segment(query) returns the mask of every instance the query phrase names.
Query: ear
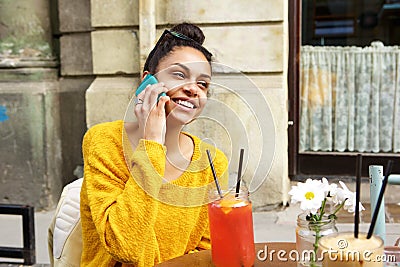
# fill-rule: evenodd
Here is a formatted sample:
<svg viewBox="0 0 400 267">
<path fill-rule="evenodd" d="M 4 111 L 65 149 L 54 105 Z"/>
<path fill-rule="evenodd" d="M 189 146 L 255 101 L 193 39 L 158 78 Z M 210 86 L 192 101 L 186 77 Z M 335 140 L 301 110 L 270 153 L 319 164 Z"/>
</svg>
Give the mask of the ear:
<svg viewBox="0 0 400 267">
<path fill-rule="evenodd" d="M 144 78 L 149 74 L 151 73 L 148 71 L 144 71 L 141 78 L 141 80 L 142 82 Z"/>
</svg>

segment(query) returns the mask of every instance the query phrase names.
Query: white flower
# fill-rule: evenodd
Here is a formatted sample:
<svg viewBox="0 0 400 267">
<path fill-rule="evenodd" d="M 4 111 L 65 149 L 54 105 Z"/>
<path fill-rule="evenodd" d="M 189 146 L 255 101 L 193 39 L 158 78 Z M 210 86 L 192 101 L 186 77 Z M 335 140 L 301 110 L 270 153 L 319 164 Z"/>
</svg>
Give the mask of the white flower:
<svg viewBox="0 0 400 267">
<path fill-rule="evenodd" d="M 317 180 L 307 179 L 305 183 L 298 183 L 297 186 L 292 186 L 292 188 L 289 192 L 289 195 L 291 195 L 291 203 L 295 203 L 300 202 L 300 208 L 304 211 L 309 212 L 313 214 L 316 214 L 319 208 L 320 208 L 325 197 L 324 186 L 322 182 Z"/>
<path fill-rule="evenodd" d="M 335 195 L 337 190 L 337 184 L 331 183 L 333 184 L 329 184 L 327 179 L 324 177 L 322 178 L 323 190 L 325 194 L 325 197 L 331 197 Z M 327 199 L 330 200 L 330 199 L 331 198 Z"/>
<path fill-rule="evenodd" d="M 344 209 L 351 213 L 355 212 L 356 199 L 356 195 L 355 192 L 351 192 L 343 182 L 339 181 L 341 188 L 337 188 L 336 194 L 333 197 L 333 202 L 337 205 L 343 203 L 345 200 Z M 365 209 L 360 202 L 359 205 L 359 211 L 365 210 Z"/>
</svg>

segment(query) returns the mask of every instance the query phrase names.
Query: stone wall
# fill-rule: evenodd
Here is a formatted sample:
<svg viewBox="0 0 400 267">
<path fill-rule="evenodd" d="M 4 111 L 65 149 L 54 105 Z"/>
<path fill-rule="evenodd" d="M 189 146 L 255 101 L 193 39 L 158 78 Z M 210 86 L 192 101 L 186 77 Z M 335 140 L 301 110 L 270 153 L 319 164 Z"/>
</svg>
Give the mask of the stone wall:
<svg viewBox="0 0 400 267">
<path fill-rule="evenodd" d="M 52 57 L 52 38 L 49 12 L 50 6 L 48 1 L 38 0 L 33 0 L 29 1 L 25 0 L 17 1 L 0 0 L 0 53 L 3 57 L 8 56 L 28 58 L 36 57 L 37 58 Z"/>
<path fill-rule="evenodd" d="M 60 107 L 58 75 L 58 65 L 53 53 L 50 17 L 50 6 L 47 0 L 28 0 L 12 1 L 0 0 L 0 126 L 0 182 L 0 203 L 23 204 L 32 205 L 39 209 L 53 207 L 58 199 L 62 185 L 61 176 L 62 157 L 60 133 Z"/>
<path fill-rule="evenodd" d="M 78 168 L 83 165 L 81 146 L 83 136 L 87 129 L 86 122 L 86 105 L 85 97 L 86 91 L 94 80 L 92 58 L 91 31 L 92 33 L 91 20 L 91 9 L 90 0 L 58 0 L 57 15 L 59 22 L 57 29 L 59 41 L 60 51 L 60 107 L 62 135 L 61 134 L 63 157 L 63 184 L 68 183 L 82 175 L 82 171 Z"/>
<path fill-rule="evenodd" d="M 22 76 L 23 69 L 12 69 L 15 73 L 15 80 L 9 76 L 5 78 L 4 72 L 0 70 L 0 105 L 5 108 L 7 119 L 0 123 L 0 145 L 1 149 L 0 160 L 1 179 L 0 198 L 0 203 L 25 204 L 32 205 L 39 209 L 46 208 L 54 206 L 60 192 L 61 184 L 61 155 L 58 86 L 56 69 L 52 70 L 54 78 L 41 78 L 39 74 L 49 74 L 47 69 L 28 67 L 30 71 L 34 71 L 35 75 L 28 78 Z"/>
<path fill-rule="evenodd" d="M 83 136 L 87 129 L 86 120 L 85 92 L 94 79 L 91 52 L 91 36 L 90 1 L 24 0 L 13 1 L 7 0 L 0 0 L 0 152 L 0 203 L 29 204 L 35 206 L 38 210 L 54 208 L 59 198 L 63 186 L 76 178 L 74 171 L 82 162 L 81 144 Z"/>
<path fill-rule="evenodd" d="M 256 85 L 238 89 L 245 98 L 263 97 L 270 108 L 275 127 L 271 132 L 268 125 L 261 125 L 264 135 L 272 134 L 271 138 L 264 136 L 260 139 L 254 125 L 247 125 L 244 121 L 248 144 L 246 153 L 248 156 L 246 177 L 250 179 L 255 175 L 257 167 L 268 171 L 272 158 L 273 162 L 268 177 L 253 195 L 253 202 L 257 209 L 269 208 L 267 206 L 287 201 L 288 180 L 287 131 L 287 58 L 288 52 L 287 1 L 279 0 L 236 0 L 206 1 L 156 0 L 155 5 L 155 19 L 158 37 L 164 29 L 183 21 L 189 21 L 200 25 L 206 36 L 205 46 L 214 54 L 218 62 L 246 74 L 246 78 L 251 80 Z M 123 119 L 133 89 L 138 86 L 140 74 L 139 21 L 139 1 L 129 0 L 91 0 L 91 40 L 93 72 L 97 78 L 90 86 L 86 93 L 87 122 L 88 128 L 100 122 Z M 240 144 L 231 137 L 232 142 L 226 142 L 219 135 L 218 126 L 209 126 L 206 135 L 216 140 L 219 147 L 230 156 L 230 172 L 234 175 L 236 171 Z M 227 94 L 220 90 L 215 90 L 213 97 L 217 100 L 228 104 L 232 107 L 240 105 Z M 228 83 L 231 78 L 224 75 L 216 75 L 213 81 L 218 84 Z M 193 132 L 201 136 L 204 125 L 200 123 L 189 128 Z M 219 120 L 219 125 L 230 128 L 230 118 Z M 260 151 L 260 150 L 271 149 L 271 151 Z M 257 166 L 253 166 L 255 161 Z"/>
</svg>

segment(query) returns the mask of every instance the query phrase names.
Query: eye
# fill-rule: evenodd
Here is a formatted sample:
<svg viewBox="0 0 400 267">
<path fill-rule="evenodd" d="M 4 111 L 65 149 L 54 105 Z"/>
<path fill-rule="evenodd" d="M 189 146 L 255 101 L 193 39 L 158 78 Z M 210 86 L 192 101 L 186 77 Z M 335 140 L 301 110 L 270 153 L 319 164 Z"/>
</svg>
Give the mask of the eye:
<svg viewBox="0 0 400 267">
<path fill-rule="evenodd" d="M 209 83 L 205 81 L 198 81 L 197 83 L 199 86 L 200 87 L 203 89 L 208 89 L 209 85 Z"/>
<path fill-rule="evenodd" d="M 173 72 L 173 75 L 178 78 L 183 79 L 185 78 L 185 74 L 182 72 Z"/>
</svg>

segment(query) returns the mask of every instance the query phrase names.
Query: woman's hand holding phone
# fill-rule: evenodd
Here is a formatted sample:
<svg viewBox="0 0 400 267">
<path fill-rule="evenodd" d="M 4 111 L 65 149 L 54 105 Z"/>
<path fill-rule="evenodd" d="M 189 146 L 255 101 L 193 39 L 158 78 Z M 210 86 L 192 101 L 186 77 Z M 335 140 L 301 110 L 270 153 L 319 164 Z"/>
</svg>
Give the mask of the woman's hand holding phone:
<svg viewBox="0 0 400 267">
<path fill-rule="evenodd" d="M 136 104 L 134 111 L 136 116 L 138 120 L 139 128 L 140 133 L 142 134 L 142 138 L 155 141 L 163 144 L 165 139 L 166 121 L 165 104 L 171 99 L 165 94 L 168 90 L 163 83 L 154 83 L 154 79 L 157 82 L 154 78 L 152 85 L 146 77 L 138 88 L 136 95 L 138 99 L 143 100 Z"/>
</svg>

